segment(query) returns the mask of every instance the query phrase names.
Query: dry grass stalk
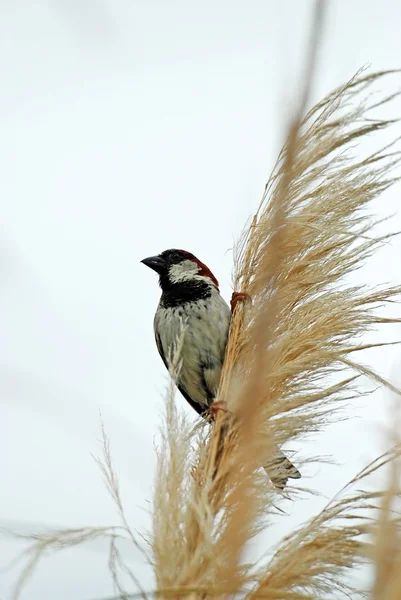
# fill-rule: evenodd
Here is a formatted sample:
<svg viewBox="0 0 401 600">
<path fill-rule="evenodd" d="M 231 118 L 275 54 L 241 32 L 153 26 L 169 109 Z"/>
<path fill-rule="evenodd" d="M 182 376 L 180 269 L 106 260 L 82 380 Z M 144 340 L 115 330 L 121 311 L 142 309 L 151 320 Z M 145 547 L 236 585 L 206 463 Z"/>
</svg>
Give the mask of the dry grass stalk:
<svg viewBox="0 0 401 600">
<path fill-rule="evenodd" d="M 375 578 L 372 591 L 372 600 L 398 600 L 401 596 L 401 530 L 400 503 L 401 497 L 400 460 L 398 456 L 390 465 L 387 489 L 382 499 L 378 518 L 374 525 L 373 537 L 374 543 L 370 557 L 375 567 Z M 396 445 L 401 446 L 400 413 L 398 402 L 394 401 L 392 408 L 392 430 L 387 437 Z"/>
<path fill-rule="evenodd" d="M 392 475 L 389 487 L 382 501 L 381 508 L 378 521 L 375 528 L 375 545 L 372 553 L 376 574 L 372 594 L 372 600 L 398 600 L 401 596 L 401 521 L 396 511 L 396 501 L 399 505 L 400 495 L 400 486 L 399 469 L 395 465 L 392 470 Z"/>
<path fill-rule="evenodd" d="M 363 491 L 355 492 L 354 488 L 378 470 L 398 459 L 401 453 L 401 447 L 394 447 L 365 468 L 315 517 L 284 539 L 266 567 L 256 575 L 256 584 L 254 590 L 246 598 L 265 598 L 271 600 L 282 598 L 290 600 L 313 600 L 324 597 L 355 597 L 360 594 L 346 579 L 339 576 L 346 570 L 367 562 L 368 556 L 372 554 L 372 549 L 367 537 L 373 530 L 371 518 L 372 511 L 379 509 L 378 500 L 387 498 L 385 493 Z"/>
<path fill-rule="evenodd" d="M 358 394 L 354 384 L 359 374 L 367 374 L 380 383 L 386 383 L 377 374 L 349 358 L 362 347 L 356 339 L 377 324 L 399 321 L 379 317 L 377 308 L 400 293 L 401 288 L 372 289 L 346 285 L 345 276 L 360 266 L 391 234 L 377 238 L 372 231 L 373 223 L 364 208 L 397 180 L 392 171 L 399 163 L 399 153 L 392 150 L 392 144 L 359 161 L 352 158 L 349 148 L 359 139 L 391 125 L 393 121 L 371 118 L 371 111 L 379 105 L 369 105 L 364 98 L 371 85 L 381 80 L 388 73 L 377 73 L 369 76 L 358 76 L 328 96 L 309 112 L 283 150 L 266 188 L 260 207 L 236 250 L 234 286 L 252 298 L 252 304 L 246 302 L 234 315 L 219 396 L 228 406 L 231 413 L 218 419 L 208 440 L 198 438 L 196 452 L 191 456 L 198 466 L 191 478 L 182 461 L 181 466 L 165 460 L 159 474 L 154 501 L 154 521 L 153 539 L 154 565 L 159 591 L 175 590 L 177 595 L 188 595 L 198 589 L 199 597 L 225 592 L 233 593 L 244 588 L 256 575 L 241 563 L 244 545 L 259 529 L 264 516 L 273 507 L 274 491 L 261 483 L 260 466 L 269 460 L 275 444 L 280 445 L 324 426 L 340 401 Z M 319 574 L 323 578 L 326 565 L 332 585 L 336 580 L 340 590 L 342 569 L 353 565 L 359 551 L 355 529 L 331 528 L 319 541 Z M 322 584 L 305 565 L 304 580 L 294 584 L 291 598 L 311 598 L 322 590 Z M 187 434 L 174 420 L 173 446 L 164 448 L 163 456 L 171 455 Z M 342 505 L 338 512 L 328 509 L 317 523 L 319 527 L 344 514 Z M 274 597 L 287 598 L 288 586 L 279 578 Z M 347 507 L 366 501 L 365 495 L 356 495 Z M 306 540 L 313 532 L 310 525 L 299 534 Z M 332 558 L 330 539 L 338 548 L 336 559 Z M 309 597 L 299 590 L 309 585 L 313 592 Z M 187 445 L 184 452 L 187 461 L 189 450 Z"/>
<path fill-rule="evenodd" d="M 32 542 L 18 558 L 18 561 L 25 559 L 25 564 L 21 572 L 13 591 L 12 600 L 18 600 L 24 588 L 33 574 L 39 563 L 46 555 L 79 545 L 99 538 L 110 539 L 117 539 L 124 536 L 121 527 L 84 527 L 73 529 L 53 530 L 45 533 L 26 535 L 19 535 L 9 532 L 2 532 L 8 535 L 12 535 L 13 538 Z"/>
<path fill-rule="evenodd" d="M 110 443 L 105 431 L 102 417 L 100 421 L 101 429 L 102 459 L 95 458 L 101 470 L 106 486 L 119 514 L 121 525 L 117 526 L 97 527 L 85 527 L 54 530 L 44 533 L 21 535 L 6 531 L 0 532 L 8 536 L 32 542 L 16 560 L 25 560 L 25 564 L 18 578 L 12 594 L 12 600 L 18 600 L 41 559 L 52 553 L 86 543 L 96 539 L 103 539 L 109 542 L 109 556 L 108 565 L 116 591 L 120 594 L 119 598 L 129 598 L 122 582 L 123 575 L 130 580 L 132 586 L 140 590 L 141 597 L 146 598 L 146 594 L 142 589 L 140 582 L 126 562 L 120 552 L 117 545 L 119 540 L 130 541 L 142 554 L 146 563 L 150 560 L 144 548 L 137 539 L 127 520 L 120 492 L 118 477 L 114 470 L 111 456 Z"/>
</svg>

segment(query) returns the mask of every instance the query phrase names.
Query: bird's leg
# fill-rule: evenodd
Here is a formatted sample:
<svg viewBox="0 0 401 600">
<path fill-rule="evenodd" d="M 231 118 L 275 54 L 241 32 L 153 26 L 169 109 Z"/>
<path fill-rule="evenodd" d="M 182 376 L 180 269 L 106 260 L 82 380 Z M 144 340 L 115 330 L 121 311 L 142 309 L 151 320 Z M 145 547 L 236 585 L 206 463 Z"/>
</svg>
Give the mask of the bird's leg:
<svg viewBox="0 0 401 600">
<path fill-rule="evenodd" d="M 251 300 L 251 298 L 248 293 L 242 292 L 233 292 L 232 295 L 230 303 L 231 307 L 231 311 L 233 314 L 236 307 L 236 306 L 239 301 L 244 301 Z"/>
<path fill-rule="evenodd" d="M 211 419 L 215 419 L 217 414 L 219 411 L 228 412 L 224 401 L 214 401 L 210 406 L 209 410 Z"/>
</svg>

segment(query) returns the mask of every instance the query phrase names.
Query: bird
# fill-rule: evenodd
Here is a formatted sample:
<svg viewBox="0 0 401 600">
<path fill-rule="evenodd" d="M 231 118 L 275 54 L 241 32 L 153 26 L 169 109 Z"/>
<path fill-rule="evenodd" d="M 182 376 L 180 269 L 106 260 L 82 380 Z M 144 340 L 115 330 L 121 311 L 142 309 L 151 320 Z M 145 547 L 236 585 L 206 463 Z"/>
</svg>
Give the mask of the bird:
<svg viewBox="0 0 401 600">
<path fill-rule="evenodd" d="M 220 294 L 218 281 L 209 268 L 190 252 L 178 249 L 168 249 L 157 255 L 144 258 L 141 262 L 159 275 L 159 283 L 162 292 L 154 319 L 154 331 L 157 348 L 165 366 L 169 371 L 169 358 L 181 334 L 181 365 L 175 380 L 176 386 L 192 408 L 202 417 L 207 418 L 212 414 L 211 407 L 216 400 L 228 337 L 232 310 L 236 299 L 246 294 L 234 293 L 231 303 L 231 309 Z M 274 486 L 280 490 L 284 489 L 289 478 L 298 480 L 302 475 L 277 446 L 270 464 L 265 469 Z"/>
</svg>

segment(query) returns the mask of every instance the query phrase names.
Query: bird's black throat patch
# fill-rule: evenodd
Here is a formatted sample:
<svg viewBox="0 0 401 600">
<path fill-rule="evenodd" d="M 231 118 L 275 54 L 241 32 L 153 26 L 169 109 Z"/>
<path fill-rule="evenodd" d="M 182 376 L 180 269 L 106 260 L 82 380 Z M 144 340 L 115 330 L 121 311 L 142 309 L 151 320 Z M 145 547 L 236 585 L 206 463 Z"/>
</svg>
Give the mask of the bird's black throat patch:
<svg viewBox="0 0 401 600">
<path fill-rule="evenodd" d="M 198 280 L 194 280 L 192 281 L 186 281 L 172 284 L 169 282 L 165 282 L 162 286 L 161 306 L 165 308 L 175 307 L 187 303 L 208 298 L 212 295 L 212 288 L 210 284 L 204 281 Z"/>
</svg>

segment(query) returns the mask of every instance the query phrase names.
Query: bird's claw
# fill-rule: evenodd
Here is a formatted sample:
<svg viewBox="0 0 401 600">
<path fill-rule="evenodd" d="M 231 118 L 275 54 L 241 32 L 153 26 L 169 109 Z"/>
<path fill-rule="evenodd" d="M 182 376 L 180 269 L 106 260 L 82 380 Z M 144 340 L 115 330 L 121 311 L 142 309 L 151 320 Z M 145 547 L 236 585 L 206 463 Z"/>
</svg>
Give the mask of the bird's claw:
<svg viewBox="0 0 401 600">
<path fill-rule="evenodd" d="M 251 297 L 245 292 L 233 292 L 232 295 L 230 303 L 231 307 L 231 311 L 233 314 L 239 300 L 240 301 L 247 301 L 251 300 Z"/>
<path fill-rule="evenodd" d="M 228 412 L 223 401 L 214 401 L 210 406 L 210 415 L 213 420 L 214 420 L 218 412 L 220 411 L 224 412 Z"/>
</svg>

